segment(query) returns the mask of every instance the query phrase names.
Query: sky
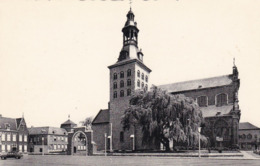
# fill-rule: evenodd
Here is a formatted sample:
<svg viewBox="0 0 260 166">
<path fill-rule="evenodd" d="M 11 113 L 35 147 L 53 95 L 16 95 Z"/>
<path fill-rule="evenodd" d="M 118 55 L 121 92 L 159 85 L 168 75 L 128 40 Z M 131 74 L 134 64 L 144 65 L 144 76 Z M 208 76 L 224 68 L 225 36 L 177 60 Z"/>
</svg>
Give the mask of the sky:
<svg viewBox="0 0 260 166">
<path fill-rule="evenodd" d="M 24 116 L 28 126 L 52 126 L 59 127 L 61 123 L 67 120 L 69 114 L 71 120 L 78 123 L 87 117 L 96 115 L 100 109 L 106 109 L 109 101 L 109 71 L 108 66 L 116 62 L 122 47 L 123 38 L 121 31 L 126 20 L 126 15 L 130 7 L 128 0 L 21 0 L 0 0 L 0 114 L 5 117 L 18 118 Z M 233 65 L 233 57 L 238 68 L 241 81 L 239 93 L 239 102 L 241 110 L 241 122 L 249 122 L 260 127 L 260 115 L 258 106 L 260 90 L 260 10 L 260 1 L 256 0 L 173 0 L 133 0 L 132 7 L 139 30 L 139 46 L 144 54 L 144 63 L 151 69 L 150 80 L 152 84 L 157 85 L 231 74 Z"/>
</svg>

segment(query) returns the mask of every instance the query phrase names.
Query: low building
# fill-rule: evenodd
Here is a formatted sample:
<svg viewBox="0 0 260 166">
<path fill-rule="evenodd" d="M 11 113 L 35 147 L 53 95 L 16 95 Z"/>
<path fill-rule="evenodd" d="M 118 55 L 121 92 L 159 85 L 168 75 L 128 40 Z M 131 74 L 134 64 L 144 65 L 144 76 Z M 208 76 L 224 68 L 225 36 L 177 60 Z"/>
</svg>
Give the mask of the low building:
<svg viewBox="0 0 260 166">
<path fill-rule="evenodd" d="M 24 153 L 27 153 L 28 141 L 28 131 L 25 120 L 22 116 L 22 118 L 12 118 L 2 117 L 2 115 L 0 115 L 0 152 L 17 151 Z"/>
<path fill-rule="evenodd" d="M 248 122 L 242 122 L 244 123 L 239 123 L 239 143 L 240 149 L 245 150 L 252 150 L 259 149 L 260 145 L 260 128 L 255 126 L 252 124 Z"/>
<path fill-rule="evenodd" d="M 29 140 L 30 152 L 33 153 L 42 153 L 42 152 L 46 154 L 51 153 L 65 153 L 67 152 L 68 138 L 68 134 L 66 130 L 62 128 L 52 127 L 33 127 L 29 128 Z"/>
</svg>

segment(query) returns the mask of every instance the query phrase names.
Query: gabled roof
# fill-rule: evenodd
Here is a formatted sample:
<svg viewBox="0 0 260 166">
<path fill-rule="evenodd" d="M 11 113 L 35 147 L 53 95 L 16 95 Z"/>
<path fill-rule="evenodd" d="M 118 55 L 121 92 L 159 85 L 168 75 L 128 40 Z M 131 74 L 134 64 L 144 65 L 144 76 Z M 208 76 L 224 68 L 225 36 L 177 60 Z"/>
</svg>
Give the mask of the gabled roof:
<svg viewBox="0 0 260 166">
<path fill-rule="evenodd" d="M 179 82 L 170 84 L 160 85 L 158 87 L 171 93 L 175 92 L 179 92 L 192 90 L 208 88 L 229 85 L 232 83 L 232 75 L 223 75 L 225 76 L 221 76 L 215 77 L 202 79 L 187 81 L 183 82 Z"/>
<path fill-rule="evenodd" d="M 228 115 L 233 108 L 233 105 L 229 105 L 221 106 L 209 105 L 211 106 L 204 107 L 200 107 L 200 109 L 202 112 L 204 118 L 208 117 L 212 117 L 217 115 L 218 114 L 219 116 Z"/>
<path fill-rule="evenodd" d="M 27 129 L 29 130 L 29 134 L 32 135 L 50 134 L 61 135 L 67 135 L 67 131 L 66 130 L 62 128 L 54 127 L 47 126 L 45 127 L 34 127 Z"/>
<path fill-rule="evenodd" d="M 102 108 L 94 119 L 92 123 L 92 124 L 105 123 L 109 123 L 109 109 L 106 109 L 102 110 Z"/>
<path fill-rule="evenodd" d="M 9 124 L 10 126 L 10 130 L 17 130 L 17 126 L 18 128 L 16 121 L 16 119 L 12 118 L 0 117 L 0 129 L 6 129 L 6 124 Z"/>
<path fill-rule="evenodd" d="M 255 126 L 252 124 L 248 122 L 243 122 L 239 123 L 239 130 L 245 130 L 256 129 L 260 129 L 260 128 Z"/>
<path fill-rule="evenodd" d="M 68 125 L 72 124 L 73 125 L 77 125 L 69 119 L 68 120 L 61 124 L 62 125 Z"/>
</svg>

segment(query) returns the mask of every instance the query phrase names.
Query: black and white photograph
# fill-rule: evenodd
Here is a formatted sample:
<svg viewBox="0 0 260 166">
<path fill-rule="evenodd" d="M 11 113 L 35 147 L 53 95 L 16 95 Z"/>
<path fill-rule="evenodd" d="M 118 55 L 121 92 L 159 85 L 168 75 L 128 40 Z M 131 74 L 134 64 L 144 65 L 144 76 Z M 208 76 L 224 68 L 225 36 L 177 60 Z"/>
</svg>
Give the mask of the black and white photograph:
<svg viewBox="0 0 260 166">
<path fill-rule="evenodd" d="M 260 21 L 260 1 L 256 0 L 0 0 L 0 166 L 64 166 L 79 166 L 83 165 L 94 166 L 154 166 L 177 165 L 185 166 L 222 165 L 260 165 L 260 114 L 258 106 L 260 90 Z"/>
</svg>

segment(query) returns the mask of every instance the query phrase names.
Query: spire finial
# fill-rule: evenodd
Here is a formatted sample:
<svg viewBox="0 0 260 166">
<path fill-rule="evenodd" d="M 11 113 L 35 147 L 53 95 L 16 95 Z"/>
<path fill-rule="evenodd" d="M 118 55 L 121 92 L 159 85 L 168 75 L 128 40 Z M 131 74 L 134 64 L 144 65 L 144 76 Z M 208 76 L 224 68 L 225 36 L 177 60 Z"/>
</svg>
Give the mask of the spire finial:
<svg viewBox="0 0 260 166">
<path fill-rule="evenodd" d="M 24 111 L 22 114 L 22 118 L 24 118 Z"/>
<path fill-rule="evenodd" d="M 70 121 L 70 115 L 69 113 L 68 118 Z"/>
<path fill-rule="evenodd" d="M 235 64 L 235 56 L 233 59 L 233 66 L 237 66 Z"/>
<path fill-rule="evenodd" d="M 132 0 L 128 0 L 131 2 L 129 2 L 130 6 L 130 12 L 132 8 Z"/>
</svg>

